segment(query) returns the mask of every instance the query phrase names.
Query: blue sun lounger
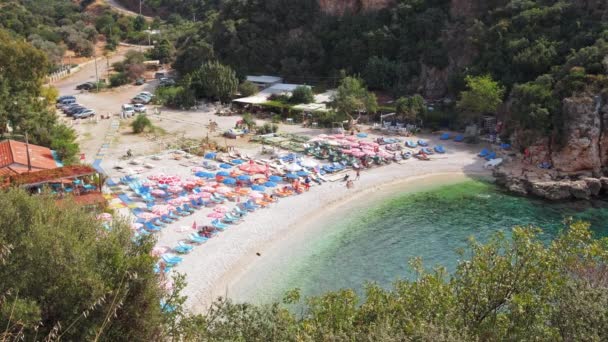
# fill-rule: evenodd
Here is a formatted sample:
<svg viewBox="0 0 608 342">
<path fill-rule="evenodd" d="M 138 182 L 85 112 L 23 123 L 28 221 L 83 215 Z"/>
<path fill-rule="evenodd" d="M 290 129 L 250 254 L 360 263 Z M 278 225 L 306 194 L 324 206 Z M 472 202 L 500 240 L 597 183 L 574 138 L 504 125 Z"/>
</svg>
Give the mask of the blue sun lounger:
<svg viewBox="0 0 608 342">
<path fill-rule="evenodd" d="M 425 147 L 428 146 L 428 142 L 424 140 L 420 139 L 422 140 L 418 140 L 418 142 L 417 142 L 419 146 Z"/>
<path fill-rule="evenodd" d="M 406 143 L 405 143 L 407 147 L 412 148 L 416 148 L 418 144 L 416 143 L 418 142 L 410 141 L 406 141 Z"/>
<path fill-rule="evenodd" d="M 444 133 L 440 136 L 440 140 L 449 140 L 450 138 L 450 134 L 448 133 Z"/>
<path fill-rule="evenodd" d="M 435 152 L 442 154 L 446 152 L 444 147 L 441 145 L 437 145 L 436 147 L 435 145 L 435 149 L 434 147 Z"/>
<path fill-rule="evenodd" d="M 458 135 L 454 138 L 454 142 L 463 142 L 464 140 L 464 136 L 462 135 Z"/>
<path fill-rule="evenodd" d="M 207 241 L 208 239 L 208 238 L 201 236 L 196 233 L 192 233 L 188 237 L 190 241 L 197 244 L 201 244 Z"/>
<path fill-rule="evenodd" d="M 229 226 L 220 222 L 220 221 L 216 219 L 217 220 L 215 220 L 211 222 L 212 226 L 218 229 L 223 230 L 227 229 Z"/>
<path fill-rule="evenodd" d="M 485 149 L 482 149 L 480 153 L 477 155 L 480 157 L 484 157 L 484 158 L 490 154 L 490 151 L 489 150 L 484 148 Z"/>
<path fill-rule="evenodd" d="M 144 227 L 149 231 L 153 232 L 157 232 L 161 230 L 161 227 L 159 227 L 150 222 L 146 222 L 145 224 L 144 222 Z"/>
<path fill-rule="evenodd" d="M 494 152 L 492 152 L 484 158 L 487 160 L 488 160 L 488 161 L 496 158 L 496 153 Z"/>
</svg>

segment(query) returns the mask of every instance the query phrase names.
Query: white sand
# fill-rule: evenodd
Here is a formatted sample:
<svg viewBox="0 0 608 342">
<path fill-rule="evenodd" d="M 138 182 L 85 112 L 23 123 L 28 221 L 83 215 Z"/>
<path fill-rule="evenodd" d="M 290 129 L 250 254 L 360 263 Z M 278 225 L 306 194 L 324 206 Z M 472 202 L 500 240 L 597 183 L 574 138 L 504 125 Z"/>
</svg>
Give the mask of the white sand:
<svg viewBox="0 0 608 342">
<path fill-rule="evenodd" d="M 463 145 L 442 142 L 449 152 L 444 155 L 435 155 L 432 161 L 425 162 L 412 159 L 401 165 L 396 163 L 363 171 L 360 180 L 356 181 L 354 189 L 347 189 L 344 182 L 327 182 L 320 186 L 313 186 L 309 192 L 280 200 L 266 209 L 261 209 L 246 216 L 245 221 L 222 232 L 202 245 L 195 247 L 194 251 L 184 257 L 184 261 L 174 270 L 186 275 L 187 286 L 183 294 L 188 296 L 187 306 L 194 312 L 203 312 L 215 298 L 230 292 L 230 287 L 257 257 L 255 253 L 269 244 L 281 243 L 281 237 L 297 229 L 307 229 L 307 222 L 318 215 L 349 199 L 360 198 L 383 187 L 395 185 L 410 180 L 415 185 L 417 180 L 429 175 L 453 175 L 457 176 L 488 173 L 482 168 L 483 160 L 475 156 L 475 152 Z M 206 217 L 212 209 L 202 209 L 164 229 L 158 235 L 158 244 L 162 246 L 176 246 L 178 241 L 186 237 L 194 231 L 189 228 L 195 220 L 198 225 L 209 224 L 212 219 Z M 190 175 L 188 168 L 172 167 L 163 161 L 163 169 L 174 174 L 184 173 Z M 356 175 L 350 171 L 351 180 Z"/>
</svg>

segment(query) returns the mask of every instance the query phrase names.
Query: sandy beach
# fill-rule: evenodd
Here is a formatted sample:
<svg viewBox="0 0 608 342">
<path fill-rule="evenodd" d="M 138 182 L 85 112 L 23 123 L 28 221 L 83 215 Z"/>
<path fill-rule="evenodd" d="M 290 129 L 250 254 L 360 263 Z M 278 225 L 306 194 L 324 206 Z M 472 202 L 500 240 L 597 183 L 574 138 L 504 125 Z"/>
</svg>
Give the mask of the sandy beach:
<svg viewBox="0 0 608 342">
<path fill-rule="evenodd" d="M 188 296 L 187 307 L 194 312 L 204 312 L 215 298 L 231 293 L 231 289 L 254 263 L 264 261 L 257 253 L 263 253 L 271 248 L 275 249 L 285 243 L 304 235 L 296 232 L 312 229 L 311 222 L 323 215 L 330 215 L 337 206 L 344 206 L 364 199 L 371 194 L 389 189 L 410 187 L 415 188 L 421 184 L 428 184 L 429 180 L 440 183 L 452 179 L 462 180 L 469 175 L 489 175 L 488 171 L 483 169 L 483 160 L 477 157 L 475 151 L 465 145 L 447 142 L 448 153 L 436 156 L 430 161 L 409 160 L 402 164 L 392 164 L 363 171 L 352 189 L 347 189 L 344 182 L 340 181 L 325 183 L 319 186 L 313 186 L 309 192 L 283 199 L 267 208 L 248 214 L 242 223 L 232 226 L 218 236 L 195 248 L 174 270 L 186 275 L 187 286 L 183 294 Z M 190 228 L 195 221 L 198 225 L 207 224 L 211 221 L 207 216 L 209 209 L 202 209 L 162 230 L 158 235 L 158 246 L 174 246 L 194 231 Z M 163 163 L 163 171 L 176 170 Z M 355 172 L 349 172 L 351 179 L 355 178 Z"/>
</svg>

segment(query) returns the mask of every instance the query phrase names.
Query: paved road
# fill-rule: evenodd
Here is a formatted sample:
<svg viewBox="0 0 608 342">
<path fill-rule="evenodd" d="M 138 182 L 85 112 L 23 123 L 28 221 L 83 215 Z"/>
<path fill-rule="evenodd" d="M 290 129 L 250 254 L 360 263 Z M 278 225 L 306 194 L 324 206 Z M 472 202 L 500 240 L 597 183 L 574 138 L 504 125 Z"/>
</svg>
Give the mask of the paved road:
<svg viewBox="0 0 608 342">
<path fill-rule="evenodd" d="M 116 0 L 101 0 L 111 7 L 116 10 L 116 11 L 128 16 L 136 16 L 139 14 L 128 9 L 121 4 Z M 148 20 L 153 20 L 153 18 L 148 16 L 143 16 Z"/>
</svg>

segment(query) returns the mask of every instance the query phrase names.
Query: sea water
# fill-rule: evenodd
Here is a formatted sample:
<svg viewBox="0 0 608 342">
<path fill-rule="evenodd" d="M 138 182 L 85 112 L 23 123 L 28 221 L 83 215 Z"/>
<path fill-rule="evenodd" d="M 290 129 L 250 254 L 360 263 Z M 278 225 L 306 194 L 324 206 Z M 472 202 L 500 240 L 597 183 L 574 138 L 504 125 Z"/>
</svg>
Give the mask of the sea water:
<svg viewBox="0 0 608 342">
<path fill-rule="evenodd" d="M 468 239 L 472 237 L 483 242 L 500 230 L 508 235 L 514 226 L 534 225 L 543 228 L 542 239 L 548 241 L 562 230 L 566 219 L 571 218 L 590 222 L 592 230 L 599 236 L 608 236 L 608 204 L 600 201 L 555 204 L 511 195 L 501 191 L 494 185 L 484 181 L 471 180 L 414 193 L 394 193 L 347 212 L 337 210 L 332 220 L 327 220 L 313 236 L 286 251 L 277 253 L 266 267 L 254 271 L 258 274 L 254 283 L 244 282 L 241 289 L 236 291 L 236 299 L 260 302 L 280 301 L 283 292 L 298 287 L 304 296 L 308 296 L 342 288 L 352 288 L 361 294 L 366 282 L 374 282 L 388 288 L 395 280 L 411 277 L 413 273 L 407 262 L 416 257 L 421 257 L 426 267 L 441 265 L 453 272 L 459 260 L 458 249 L 466 248 Z"/>
</svg>

